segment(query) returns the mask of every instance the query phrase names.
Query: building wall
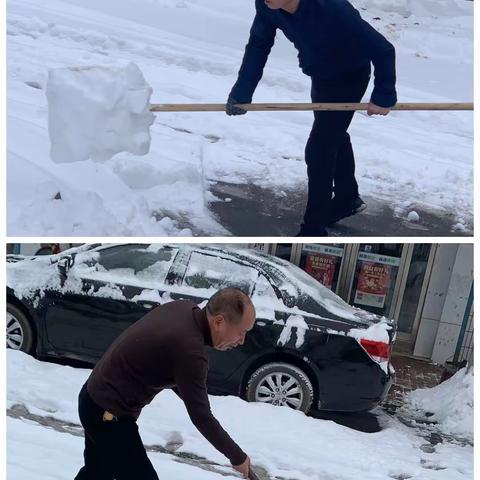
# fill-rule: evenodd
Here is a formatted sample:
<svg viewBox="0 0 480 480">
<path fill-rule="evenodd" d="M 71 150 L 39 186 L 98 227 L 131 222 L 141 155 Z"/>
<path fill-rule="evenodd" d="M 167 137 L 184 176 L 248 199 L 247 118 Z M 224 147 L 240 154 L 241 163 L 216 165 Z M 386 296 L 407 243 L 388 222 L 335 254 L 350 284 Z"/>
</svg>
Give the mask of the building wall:
<svg viewBox="0 0 480 480">
<path fill-rule="evenodd" d="M 457 253 L 458 245 L 452 244 L 440 244 L 437 248 L 425 298 L 424 305 L 420 319 L 419 328 L 413 354 L 420 357 L 431 358 L 433 351 L 436 337 L 446 298 L 446 294 L 450 280 L 453 267 Z"/>
<path fill-rule="evenodd" d="M 462 324 L 464 320 L 473 279 L 473 245 L 459 245 L 448 289 L 446 293 L 446 298 L 439 325 L 431 358 L 435 362 L 443 364 L 448 361 L 453 361 Z"/>
<path fill-rule="evenodd" d="M 462 324 L 464 319 L 473 278 L 473 245 L 465 245 L 443 244 L 438 247 L 428 286 L 413 355 L 428 358 L 437 363 L 443 364 L 448 361 L 453 361 Z"/>
</svg>

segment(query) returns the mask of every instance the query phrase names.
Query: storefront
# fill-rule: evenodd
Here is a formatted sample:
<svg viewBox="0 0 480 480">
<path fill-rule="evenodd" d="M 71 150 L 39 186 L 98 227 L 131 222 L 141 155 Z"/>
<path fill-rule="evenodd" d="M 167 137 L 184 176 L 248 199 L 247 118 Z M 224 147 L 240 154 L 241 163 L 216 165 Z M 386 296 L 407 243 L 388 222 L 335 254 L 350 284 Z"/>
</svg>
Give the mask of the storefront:
<svg viewBox="0 0 480 480">
<path fill-rule="evenodd" d="M 398 326 L 396 350 L 403 353 L 412 354 L 434 359 L 436 354 L 439 362 L 451 360 L 451 350 L 442 351 L 438 350 L 446 338 L 439 338 L 443 324 L 450 325 L 450 343 L 457 341 L 465 329 L 464 318 L 472 318 L 472 307 L 468 300 L 471 291 L 473 263 L 471 245 L 405 244 L 397 243 L 363 244 L 270 244 L 266 250 L 270 253 L 296 264 L 321 283 L 335 292 L 351 305 L 395 319 Z M 454 305 L 454 310 L 463 311 L 461 317 L 449 314 L 450 302 Z M 462 287 L 452 284 L 461 277 L 463 282 Z M 448 299 L 448 292 L 453 289 L 457 295 Z M 466 346 L 454 344 L 455 351 Z M 454 278 L 453 272 L 456 267 L 459 272 Z M 467 326 L 467 330 L 473 330 L 473 326 Z M 431 275 L 435 267 L 435 276 Z"/>
</svg>

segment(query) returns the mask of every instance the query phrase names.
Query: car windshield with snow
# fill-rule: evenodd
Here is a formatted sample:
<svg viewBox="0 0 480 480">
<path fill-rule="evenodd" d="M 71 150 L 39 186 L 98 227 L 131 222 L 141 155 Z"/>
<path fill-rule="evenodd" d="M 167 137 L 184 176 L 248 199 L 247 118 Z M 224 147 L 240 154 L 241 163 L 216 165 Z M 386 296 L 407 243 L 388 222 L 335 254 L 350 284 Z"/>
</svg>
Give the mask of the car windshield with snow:
<svg viewBox="0 0 480 480">
<path fill-rule="evenodd" d="M 351 306 L 299 268 L 282 259 L 247 249 L 204 245 L 179 245 L 130 244 L 126 245 L 84 245 L 56 255 L 36 257 L 7 256 L 7 346 L 34 354 L 40 358 L 53 357 L 80 360 L 94 364 L 122 331 L 156 306 L 176 299 L 190 299 L 203 307 L 212 294 L 223 287 L 238 287 L 251 296 L 257 312 L 256 324 L 243 345 L 227 352 L 210 349 L 209 391 L 214 394 L 238 395 L 248 400 L 288 406 L 306 412 L 312 409 L 343 411 L 359 411 L 371 409 L 385 397 L 393 379 L 390 353 L 395 334 L 395 322 Z"/>
</svg>

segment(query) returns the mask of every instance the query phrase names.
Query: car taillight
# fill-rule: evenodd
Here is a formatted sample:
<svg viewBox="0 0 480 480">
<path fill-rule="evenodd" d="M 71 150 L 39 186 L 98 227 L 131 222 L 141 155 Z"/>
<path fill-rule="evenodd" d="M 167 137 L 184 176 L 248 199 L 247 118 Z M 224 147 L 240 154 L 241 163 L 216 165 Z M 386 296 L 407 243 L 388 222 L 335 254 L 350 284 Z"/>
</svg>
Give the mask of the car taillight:
<svg viewBox="0 0 480 480">
<path fill-rule="evenodd" d="M 360 343 L 372 358 L 377 361 L 384 361 L 390 359 L 390 345 L 387 343 L 376 341 L 369 340 L 365 339 L 361 339 Z"/>
</svg>

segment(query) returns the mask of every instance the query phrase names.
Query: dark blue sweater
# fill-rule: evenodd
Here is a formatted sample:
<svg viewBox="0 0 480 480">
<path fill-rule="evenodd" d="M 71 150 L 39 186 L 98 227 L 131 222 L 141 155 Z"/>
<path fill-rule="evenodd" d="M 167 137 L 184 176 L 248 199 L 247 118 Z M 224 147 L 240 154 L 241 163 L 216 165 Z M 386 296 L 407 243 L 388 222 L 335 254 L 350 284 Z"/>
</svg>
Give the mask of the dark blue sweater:
<svg viewBox="0 0 480 480">
<path fill-rule="evenodd" d="M 262 76 L 264 67 L 274 42 L 276 29 L 280 29 L 297 48 L 300 67 L 306 75 L 327 80 L 339 79 L 344 75 L 367 66 L 372 62 L 374 66 L 375 78 L 371 101 L 377 105 L 385 107 L 393 106 L 397 100 L 395 88 L 396 79 L 395 66 L 395 50 L 392 44 L 368 23 L 362 19 L 358 11 L 346 0 L 301 0 L 296 12 L 291 14 L 283 10 L 271 10 L 265 5 L 264 0 L 256 0 L 256 15 L 251 28 L 250 35 L 237 81 L 229 95 L 241 103 L 250 103 L 254 92 Z"/>
</svg>

